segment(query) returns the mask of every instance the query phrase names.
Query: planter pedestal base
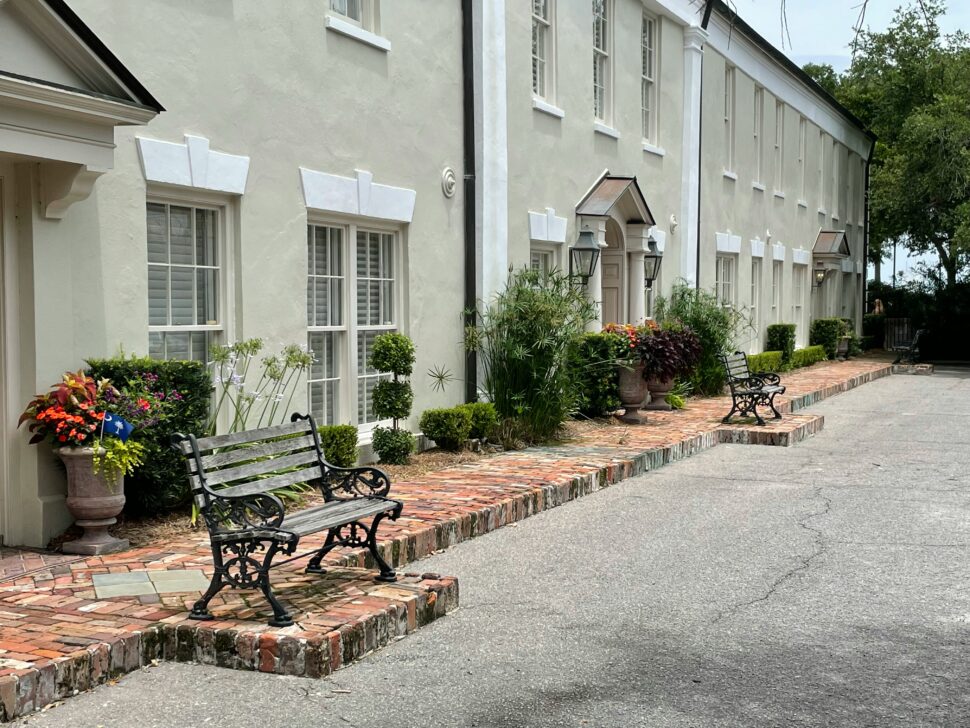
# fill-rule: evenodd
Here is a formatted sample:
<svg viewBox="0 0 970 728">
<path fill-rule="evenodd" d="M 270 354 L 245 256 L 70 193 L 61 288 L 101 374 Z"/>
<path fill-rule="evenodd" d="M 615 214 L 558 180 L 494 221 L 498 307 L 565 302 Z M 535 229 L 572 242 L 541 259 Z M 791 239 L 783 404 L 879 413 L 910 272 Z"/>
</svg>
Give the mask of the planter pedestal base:
<svg viewBox="0 0 970 728">
<path fill-rule="evenodd" d="M 630 406 L 625 409 L 624 414 L 617 416 L 617 419 L 626 424 L 638 425 L 646 423 L 647 419 L 645 415 L 640 412 L 641 408 Z"/>
<path fill-rule="evenodd" d="M 118 521 L 114 518 L 96 520 L 79 520 L 75 522 L 85 530 L 81 538 L 63 543 L 62 548 L 62 553 L 85 555 L 99 555 L 120 552 L 128 549 L 130 545 L 128 540 L 116 538 L 108 533 L 108 527 L 113 525 Z"/>
</svg>

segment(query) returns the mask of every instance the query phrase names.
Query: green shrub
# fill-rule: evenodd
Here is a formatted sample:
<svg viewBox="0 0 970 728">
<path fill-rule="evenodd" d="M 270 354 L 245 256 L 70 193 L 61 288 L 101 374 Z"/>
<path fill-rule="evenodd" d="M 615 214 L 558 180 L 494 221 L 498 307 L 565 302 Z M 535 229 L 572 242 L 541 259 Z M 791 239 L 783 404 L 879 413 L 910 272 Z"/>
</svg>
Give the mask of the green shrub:
<svg viewBox="0 0 970 728">
<path fill-rule="evenodd" d="M 328 462 L 336 467 L 346 468 L 353 467 L 358 461 L 358 431 L 355 425 L 325 425 L 318 428 L 322 448 Z"/>
<path fill-rule="evenodd" d="M 792 366 L 792 355 L 795 349 L 796 333 L 796 325 L 787 323 L 770 324 L 767 328 L 766 350 L 771 351 L 777 351 L 781 353 L 781 368 L 786 369 Z"/>
<path fill-rule="evenodd" d="M 371 367 L 382 372 L 390 372 L 399 376 L 408 376 L 412 374 L 415 357 L 415 347 L 410 338 L 403 334 L 397 333 L 386 333 L 375 338 L 370 354 L 369 362 Z"/>
<path fill-rule="evenodd" d="M 578 386 L 578 412 L 587 417 L 595 417 L 608 414 L 620 408 L 621 404 L 619 396 L 619 376 L 616 361 L 627 353 L 628 347 L 624 338 L 614 333 L 586 333 L 576 338 L 570 350 L 569 364 L 572 377 Z"/>
<path fill-rule="evenodd" d="M 375 386 L 373 404 L 375 413 L 379 419 L 393 419 L 392 429 L 379 428 L 375 430 L 372 446 L 382 462 L 397 464 L 406 464 L 414 447 L 414 437 L 408 431 L 399 429 L 398 422 L 408 418 L 413 402 L 413 391 L 409 382 L 401 379 L 412 374 L 415 357 L 415 348 L 413 342 L 403 334 L 391 332 L 377 336 L 372 346 L 368 364 L 375 370 L 392 373 L 392 380 L 382 380 Z"/>
<path fill-rule="evenodd" d="M 373 433 L 372 447 L 379 456 L 382 463 L 403 465 L 408 463 L 411 454 L 414 450 L 415 444 L 414 436 L 408 431 L 382 427 L 376 427 Z"/>
<path fill-rule="evenodd" d="M 659 296 L 655 305 L 655 317 L 661 324 L 673 319 L 689 327 L 699 338 L 701 349 L 700 360 L 691 377 L 694 392 L 703 395 L 719 395 L 725 383 L 725 375 L 719 355 L 734 350 L 734 341 L 747 321 L 742 313 L 734 309 L 721 306 L 716 296 L 710 292 L 679 284 L 674 289 L 669 300 Z"/>
<path fill-rule="evenodd" d="M 585 292 L 568 277 L 554 271 L 546 276 L 527 268 L 511 273 L 504 289 L 485 310 L 477 312 L 478 325 L 466 327 L 465 345 L 467 349 L 478 352 L 482 373 L 482 386 L 503 423 L 503 431 L 516 432 L 516 439 L 526 444 L 544 442 L 554 437 L 568 418 L 578 409 L 580 383 L 572 377 L 567 361 L 574 338 L 584 332 L 586 324 L 596 318 L 596 307 L 586 299 Z"/>
<path fill-rule="evenodd" d="M 446 409 L 431 409 L 424 412 L 420 420 L 420 427 L 425 436 L 435 441 L 436 445 L 442 449 L 452 451 L 458 451 L 462 449 L 471 432 L 472 426 L 472 417 L 470 411 L 460 406 Z"/>
<path fill-rule="evenodd" d="M 152 515 L 176 509 L 189 503 L 190 497 L 184 459 L 170 447 L 170 435 L 176 433 L 204 435 L 213 389 L 204 363 L 194 361 L 160 361 L 144 357 L 121 357 L 103 359 L 91 359 L 87 361 L 89 375 L 97 379 L 105 378 L 120 384 L 137 379 L 145 379 L 151 382 L 151 391 L 163 393 L 170 399 L 172 392 L 178 392 L 179 404 L 167 417 L 156 425 L 133 435 L 145 448 L 145 461 L 126 480 L 126 511 L 133 514 Z"/>
<path fill-rule="evenodd" d="M 809 366 L 818 362 L 827 360 L 828 357 L 824 347 L 816 345 L 801 349 L 796 350 L 793 354 L 793 366 L 798 367 Z"/>
<path fill-rule="evenodd" d="M 481 440 L 486 440 L 492 437 L 499 423 L 498 415 L 493 404 L 489 402 L 476 402 L 462 405 L 459 407 L 468 411 L 471 418 L 471 430 L 468 437 Z"/>
<path fill-rule="evenodd" d="M 822 346 L 824 349 L 828 358 L 834 358 L 837 350 L 838 342 L 844 331 L 844 321 L 840 318 L 821 318 L 813 321 L 811 325 L 810 334 L 810 344 L 813 346 Z"/>
<path fill-rule="evenodd" d="M 776 373 L 782 371 L 783 365 L 783 353 L 780 351 L 767 351 L 759 354 L 753 354 L 748 356 L 748 362 L 749 370 L 753 373 Z"/>
<path fill-rule="evenodd" d="M 881 314 L 867 314 L 863 316 L 862 331 L 864 337 L 869 337 L 871 342 L 867 348 L 884 348 L 885 340 L 885 315 Z"/>
<path fill-rule="evenodd" d="M 382 419 L 405 419 L 409 416 L 413 403 L 413 391 L 410 384 L 406 381 L 380 380 L 375 386 L 373 392 L 373 404 L 375 413 Z"/>
</svg>

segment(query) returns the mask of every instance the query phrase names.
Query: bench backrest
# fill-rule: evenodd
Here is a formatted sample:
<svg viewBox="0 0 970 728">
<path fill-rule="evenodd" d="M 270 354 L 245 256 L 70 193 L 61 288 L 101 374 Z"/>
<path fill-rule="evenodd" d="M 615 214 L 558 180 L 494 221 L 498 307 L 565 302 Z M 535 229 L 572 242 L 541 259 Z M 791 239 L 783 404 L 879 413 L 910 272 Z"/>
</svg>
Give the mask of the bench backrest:
<svg viewBox="0 0 970 728">
<path fill-rule="evenodd" d="M 725 354 L 721 354 L 720 358 L 725 369 L 728 384 L 733 392 L 736 382 L 739 380 L 747 379 L 751 377 L 746 354 L 737 350 L 736 352 Z"/>
<path fill-rule="evenodd" d="M 319 481 L 331 466 L 325 460 L 314 420 L 311 415 L 301 415 L 294 413 L 290 423 L 224 435 L 197 438 L 193 435 L 173 435 L 173 444 L 185 458 L 193 499 L 200 510 L 205 510 L 211 502 L 211 491 L 218 490 L 220 495 L 231 496 L 256 495 L 299 483 Z"/>
</svg>

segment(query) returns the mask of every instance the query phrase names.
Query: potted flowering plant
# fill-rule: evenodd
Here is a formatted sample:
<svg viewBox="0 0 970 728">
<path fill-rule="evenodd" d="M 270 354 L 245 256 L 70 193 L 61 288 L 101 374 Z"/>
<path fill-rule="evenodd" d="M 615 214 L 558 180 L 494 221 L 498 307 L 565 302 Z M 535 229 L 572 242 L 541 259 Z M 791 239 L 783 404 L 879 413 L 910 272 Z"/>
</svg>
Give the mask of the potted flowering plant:
<svg viewBox="0 0 970 728">
<path fill-rule="evenodd" d="M 676 321 L 670 321 L 647 337 L 640 338 L 637 345 L 637 351 L 644 366 L 643 371 L 651 397 L 651 401 L 647 408 L 653 410 L 670 410 L 671 406 L 666 402 L 666 398 L 673 386 L 675 377 L 688 375 L 698 363 L 701 352 L 700 340 L 690 328 Z"/>
<path fill-rule="evenodd" d="M 129 382 L 124 390 L 118 390 L 108 379 L 96 380 L 79 371 L 66 373 L 60 382 L 30 402 L 21 416 L 18 425 L 28 423 L 32 445 L 47 441 L 65 464 L 68 484 L 67 508 L 85 532 L 80 539 L 62 544 L 65 553 L 100 554 L 123 550 L 128 547 L 128 542 L 111 536 L 107 532 L 124 506 L 124 477 L 143 461 L 145 448 L 136 440 L 127 439 L 133 429 L 149 426 L 161 415 L 162 402 L 150 392 L 147 381 Z"/>
<path fill-rule="evenodd" d="M 604 328 L 604 332 L 615 335 L 623 341 L 628 355 L 620 358 L 617 363 L 619 376 L 619 391 L 621 403 L 625 411 L 618 419 L 629 424 L 642 424 L 645 420 L 639 412 L 647 396 L 647 383 L 645 373 L 645 364 L 641 353 L 642 342 L 650 337 L 658 327 L 651 319 L 640 325 L 609 323 Z"/>
</svg>

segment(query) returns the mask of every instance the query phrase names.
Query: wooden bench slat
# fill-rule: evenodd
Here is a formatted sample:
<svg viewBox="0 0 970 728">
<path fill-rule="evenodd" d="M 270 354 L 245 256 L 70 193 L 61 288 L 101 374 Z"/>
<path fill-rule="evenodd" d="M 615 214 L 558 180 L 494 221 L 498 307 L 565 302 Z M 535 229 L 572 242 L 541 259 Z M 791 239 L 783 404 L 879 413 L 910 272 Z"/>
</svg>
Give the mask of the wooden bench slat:
<svg viewBox="0 0 970 728">
<path fill-rule="evenodd" d="M 232 446 L 304 432 L 309 434 L 310 428 L 309 420 L 299 420 L 298 421 L 274 426 L 228 434 L 202 438 L 197 440 L 197 445 L 200 451 L 203 451 Z"/>
<path fill-rule="evenodd" d="M 312 463 L 318 463 L 318 458 L 315 450 L 306 450 L 277 457 L 267 458 L 219 470 L 206 470 L 205 475 L 207 484 L 211 486 L 241 480 L 248 479 L 271 472 Z M 321 471 L 317 466 L 316 477 L 320 477 Z"/>
<path fill-rule="evenodd" d="M 332 502 L 321 506 L 296 513 L 284 520 L 281 528 L 301 536 L 329 529 L 356 520 L 392 510 L 396 507 L 396 503 L 369 499 L 357 499 L 352 501 Z"/>
<path fill-rule="evenodd" d="M 311 467 L 239 485 L 217 490 L 218 497 L 236 497 L 260 494 L 279 488 L 315 480 L 321 477 L 320 467 Z"/>
<path fill-rule="evenodd" d="M 243 445 L 230 450 L 202 456 L 202 467 L 206 470 L 217 468 L 266 456 L 301 450 L 314 447 L 315 441 L 311 434 L 301 437 L 290 437 L 280 440 L 275 440 L 252 445 Z M 194 459 L 191 463 L 191 471 L 196 472 Z"/>
</svg>

